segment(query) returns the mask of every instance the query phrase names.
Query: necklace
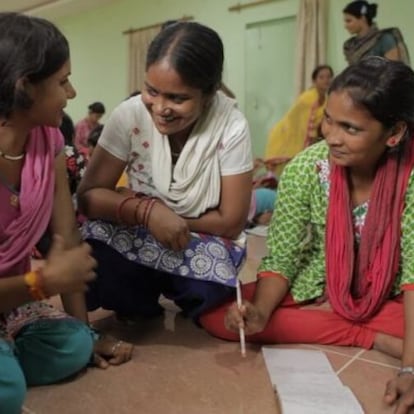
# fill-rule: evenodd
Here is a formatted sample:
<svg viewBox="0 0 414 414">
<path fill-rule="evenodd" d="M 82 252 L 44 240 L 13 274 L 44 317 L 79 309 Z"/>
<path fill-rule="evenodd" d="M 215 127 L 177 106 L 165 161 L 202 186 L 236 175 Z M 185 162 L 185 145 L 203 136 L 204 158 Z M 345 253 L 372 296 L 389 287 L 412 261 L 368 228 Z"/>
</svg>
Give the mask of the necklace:
<svg viewBox="0 0 414 414">
<path fill-rule="evenodd" d="M 13 161 L 22 160 L 25 155 L 25 153 L 20 154 L 16 156 L 7 155 L 1 151 L 0 152 L 0 156 L 4 158 L 5 159 Z"/>
</svg>

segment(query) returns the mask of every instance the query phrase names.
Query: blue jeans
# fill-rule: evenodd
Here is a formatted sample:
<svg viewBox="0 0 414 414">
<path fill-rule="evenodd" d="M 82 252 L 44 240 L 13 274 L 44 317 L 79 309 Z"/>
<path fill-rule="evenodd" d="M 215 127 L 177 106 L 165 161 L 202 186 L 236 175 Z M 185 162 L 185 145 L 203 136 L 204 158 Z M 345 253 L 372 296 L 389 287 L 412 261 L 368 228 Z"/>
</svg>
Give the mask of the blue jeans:
<svg viewBox="0 0 414 414">
<path fill-rule="evenodd" d="M 44 385 L 54 383 L 64 379 L 76 373 L 86 366 L 90 360 L 93 350 L 93 339 L 90 329 L 82 322 L 75 319 L 62 319 L 50 320 L 46 319 L 37 321 L 23 328 L 16 337 L 14 344 L 0 338 L 0 412 L 10 414 L 20 414 L 28 385 Z"/>
</svg>

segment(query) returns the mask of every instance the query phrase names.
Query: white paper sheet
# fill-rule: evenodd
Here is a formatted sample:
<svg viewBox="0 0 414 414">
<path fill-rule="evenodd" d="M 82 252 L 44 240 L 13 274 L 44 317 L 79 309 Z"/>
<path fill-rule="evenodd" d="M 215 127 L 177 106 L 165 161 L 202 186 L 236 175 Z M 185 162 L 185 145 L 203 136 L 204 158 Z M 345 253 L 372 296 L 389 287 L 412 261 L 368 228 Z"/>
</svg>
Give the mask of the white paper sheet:
<svg viewBox="0 0 414 414">
<path fill-rule="evenodd" d="M 363 410 L 350 389 L 343 385 L 332 368 L 325 354 L 320 351 L 262 347 L 262 350 L 271 381 L 280 401 L 283 414 L 363 414 Z"/>
</svg>

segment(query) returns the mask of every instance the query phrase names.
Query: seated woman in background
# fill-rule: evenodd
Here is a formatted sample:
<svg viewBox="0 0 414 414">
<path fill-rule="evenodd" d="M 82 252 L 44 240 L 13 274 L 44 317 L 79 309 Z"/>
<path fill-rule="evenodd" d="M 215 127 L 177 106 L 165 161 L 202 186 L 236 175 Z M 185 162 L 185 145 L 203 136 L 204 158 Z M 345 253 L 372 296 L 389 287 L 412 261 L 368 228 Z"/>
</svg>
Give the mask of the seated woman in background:
<svg viewBox="0 0 414 414">
<path fill-rule="evenodd" d="M 64 113 L 63 115 L 62 122 L 59 128 L 64 138 L 65 147 L 64 148 L 66 160 L 67 173 L 71 195 L 75 195 L 79 184 L 85 172 L 86 164 L 84 156 L 78 151 L 74 145 L 75 130 L 73 122 L 68 114 Z"/>
<path fill-rule="evenodd" d="M 105 106 L 100 102 L 94 102 L 88 106 L 88 113 L 86 117 L 78 122 L 75 126 L 75 138 L 74 142 L 76 147 L 79 152 L 83 154 L 87 158 L 88 156 L 88 149 L 87 140 L 89 135 L 93 129 L 100 125 L 99 121 L 105 113 Z"/>
<path fill-rule="evenodd" d="M 350 3 L 343 9 L 345 29 L 353 36 L 344 43 L 344 51 L 345 57 L 349 64 L 355 63 L 367 56 L 376 56 L 385 57 L 392 60 L 402 61 L 408 65 L 410 64 L 408 50 L 405 44 L 401 33 L 398 28 L 379 29 L 373 21 L 377 13 L 377 4 L 361 0 L 357 0 Z"/>
<path fill-rule="evenodd" d="M 252 184 L 252 158 L 250 137 L 246 120 L 236 106 L 236 102 L 219 91 L 223 65 L 223 46 L 220 37 L 211 29 L 195 22 L 181 22 L 166 27 L 155 38 L 147 51 L 146 78 L 141 95 L 126 100 L 115 109 L 103 130 L 78 191 L 79 205 L 90 220 L 83 227 L 84 238 L 91 244 L 98 262 L 97 277 L 87 292 L 87 303 L 90 310 L 100 307 L 117 311 L 118 316 L 128 319 L 137 315 L 153 317 L 163 311 L 158 302 L 160 294 L 173 300 L 188 315 L 196 320 L 201 312 L 221 302 L 233 293 L 238 271 L 245 256 L 245 243 L 239 237 L 246 223 Z M 130 190 L 115 191 L 116 183 L 126 167 Z"/>
<path fill-rule="evenodd" d="M 257 282 L 243 286 L 244 303 L 242 307 L 228 303 L 203 315 L 199 321 L 212 335 L 236 341 L 239 327 L 244 327 L 249 341 L 265 343 L 300 343 L 329 344 L 373 348 L 402 359 L 402 367 L 398 375 L 390 384 L 386 400 L 391 403 L 400 393 L 404 399 L 410 396 L 405 392 L 410 386 L 414 392 L 414 240 L 412 235 L 414 221 L 414 72 L 402 63 L 375 57 L 371 57 L 349 67 L 336 78 L 331 87 L 322 127 L 325 140 L 303 151 L 285 168 L 278 189 L 278 197 L 268 236 L 269 255 L 262 260 Z"/>
<path fill-rule="evenodd" d="M 326 94 L 333 76 L 333 72 L 331 67 L 326 65 L 322 65 L 315 68 L 312 74 L 313 87 L 302 93 L 284 117 L 274 125 L 269 134 L 266 148 L 264 161 L 274 172 L 278 178 L 279 178 L 286 163 L 304 148 L 314 143 L 319 137 L 318 132 L 320 124 L 322 120 L 324 107 L 326 102 Z"/>
</svg>

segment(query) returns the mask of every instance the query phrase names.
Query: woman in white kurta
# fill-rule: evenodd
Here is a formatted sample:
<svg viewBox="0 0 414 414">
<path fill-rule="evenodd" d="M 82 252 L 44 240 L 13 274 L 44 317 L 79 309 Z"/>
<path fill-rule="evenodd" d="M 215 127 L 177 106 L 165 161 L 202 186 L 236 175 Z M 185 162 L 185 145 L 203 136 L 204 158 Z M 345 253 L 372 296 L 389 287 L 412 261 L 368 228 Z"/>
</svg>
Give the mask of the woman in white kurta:
<svg viewBox="0 0 414 414">
<path fill-rule="evenodd" d="M 97 281 L 92 284 L 87 296 L 89 309 L 100 306 L 114 310 L 122 315 L 156 315 L 162 311 L 158 304 L 160 293 L 172 299 L 188 314 L 196 319 L 201 312 L 213 306 L 234 292 L 237 274 L 246 253 L 242 231 L 245 225 L 250 201 L 252 161 L 250 137 L 246 120 L 238 109 L 234 100 L 217 91 L 220 85 L 223 62 L 223 45 L 217 33 L 199 23 L 176 23 L 165 29 L 154 39 L 148 51 L 146 77 L 142 94 L 123 102 L 115 109 L 105 127 L 79 191 L 80 206 L 91 220 L 83 228 L 84 237 L 92 244 L 99 264 Z M 130 188 L 120 192 L 115 192 L 115 183 L 126 166 Z"/>
</svg>

